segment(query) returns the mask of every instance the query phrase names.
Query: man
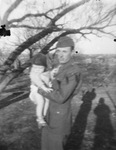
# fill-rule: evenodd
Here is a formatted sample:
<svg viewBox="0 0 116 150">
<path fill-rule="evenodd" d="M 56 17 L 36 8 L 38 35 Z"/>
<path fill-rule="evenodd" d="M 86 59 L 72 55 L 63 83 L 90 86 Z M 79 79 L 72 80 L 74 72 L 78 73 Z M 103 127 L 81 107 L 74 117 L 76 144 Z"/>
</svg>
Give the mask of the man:
<svg viewBox="0 0 116 150">
<path fill-rule="evenodd" d="M 59 61 L 59 65 L 58 67 L 59 69 L 55 76 L 55 78 L 52 83 L 53 89 L 53 91 L 49 93 L 47 93 L 41 89 L 38 90 L 39 93 L 50 100 L 49 106 L 46 119 L 48 125 L 42 129 L 42 134 L 41 149 L 44 150 L 63 150 L 65 145 L 66 141 L 67 138 L 70 133 L 72 120 L 71 119 L 71 101 L 75 93 L 75 91 L 78 87 L 79 84 L 80 86 L 80 70 L 77 65 L 73 60 L 72 55 L 74 47 L 74 43 L 72 39 L 70 37 L 66 36 L 65 37 L 61 37 L 56 45 L 57 49 L 56 53 Z"/>
</svg>

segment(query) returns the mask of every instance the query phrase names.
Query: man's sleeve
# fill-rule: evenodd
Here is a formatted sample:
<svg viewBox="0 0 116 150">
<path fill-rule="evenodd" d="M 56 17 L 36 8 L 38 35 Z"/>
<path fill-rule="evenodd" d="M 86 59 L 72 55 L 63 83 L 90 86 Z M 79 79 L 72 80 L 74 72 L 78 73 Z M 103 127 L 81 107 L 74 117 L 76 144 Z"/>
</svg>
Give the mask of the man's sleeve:
<svg viewBox="0 0 116 150">
<path fill-rule="evenodd" d="M 81 88 L 83 83 L 82 84 L 83 77 L 81 73 L 79 76 L 79 82 L 74 92 L 73 91 L 73 96 L 77 95 L 79 92 Z"/>
<path fill-rule="evenodd" d="M 79 82 L 79 76 L 74 74 L 75 75 L 69 76 L 68 81 L 68 83 L 65 78 L 61 83 L 60 88 L 57 90 L 53 90 L 52 92 L 48 93 L 47 93 L 41 89 L 38 90 L 39 93 L 50 100 L 55 102 L 58 103 L 63 103 L 72 95 L 76 88 Z"/>
</svg>

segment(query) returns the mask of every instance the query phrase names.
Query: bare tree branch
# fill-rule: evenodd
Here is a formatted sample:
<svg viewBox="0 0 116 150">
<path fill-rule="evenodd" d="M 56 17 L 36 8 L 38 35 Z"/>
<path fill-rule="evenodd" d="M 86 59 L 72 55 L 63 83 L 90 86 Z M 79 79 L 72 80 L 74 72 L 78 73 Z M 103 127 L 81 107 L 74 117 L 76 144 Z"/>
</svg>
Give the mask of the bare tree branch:
<svg viewBox="0 0 116 150">
<path fill-rule="evenodd" d="M 65 36 L 69 34 L 82 34 L 80 35 L 84 36 L 84 34 L 90 34 L 88 33 L 84 33 L 80 31 L 86 29 L 83 27 L 84 28 L 76 29 L 67 29 L 63 30 L 66 32 L 64 32 L 58 36 L 56 37 L 52 40 L 42 49 L 42 53 L 47 54 L 48 52 L 48 51 L 53 44 L 55 44 L 55 42 L 57 42 L 60 37 Z"/>
<path fill-rule="evenodd" d="M 20 25 L 15 25 L 13 24 L 9 27 L 12 28 L 10 27 L 15 28 L 22 28 L 35 29 L 42 30 L 47 28 L 45 27 L 40 27 L 32 26 L 24 24 Z"/>
<path fill-rule="evenodd" d="M 101 14 L 101 19 L 99 20 L 99 24 L 101 24 L 105 22 L 108 22 L 108 20 L 112 20 L 113 18 L 114 16 L 115 18 L 116 10 L 116 5 L 113 9 L 107 12 L 102 15 Z"/>
<path fill-rule="evenodd" d="M 71 11 L 84 4 L 90 1 L 91 0 L 83 0 L 81 1 L 76 3 L 67 8 L 65 8 L 62 12 L 55 16 L 52 20 L 48 25 L 49 26 L 50 26 L 53 25 L 51 26 L 55 25 L 56 21 L 57 21 L 62 17 Z"/>
<path fill-rule="evenodd" d="M 64 31 L 66 32 L 64 32 L 58 36 L 56 37 L 45 46 L 42 50 L 42 51 L 45 55 L 47 52 L 54 43 L 55 45 L 55 41 L 56 43 L 58 39 L 63 36 L 70 34 L 79 34 L 83 37 L 87 39 L 88 38 L 84 35 L 90 34 L 93 34 L 97 36 L 99 36 L 92 31 L 95 30 L 101 32 L 99 33 L 104 33 L 105 35 L 105 33 L 112 36 L 116 37 L 113 33 L 104 31 L 103 29 L 108 26 L 106 25 L 105 25 L 101 27 L 96 27 L 89 25 L 91 26 L 88 26 L 76 29 L 66 28 L 62 29 L 64 28 L 59 28 L 59 30 Z M 89 31 L 87 32 L 86 32 L 87 29 Z M 85 32 L 83 32 L 84 30 L 85 30 Z"/>
<path fill-rule="evenodd" d="M 51 9 L 44 13 L 34 13 L 36 14 L 29 13 L 20 18 L 16 19 L 12 19 L 9 21 L 8 22 L 10 28 L 13 27 L 17 27 L 11 24 L 21 22 L 28 18 L 32 17 L 36 17 L 34 18 L 39 17 L 44 17 L 50 20 L 53 20 L 51 19 L 53 18 L 49 17 L 49 13 L 54 11 L 59 10 L 65 7 L 66 5 L 66 3 L 65 3 L 61 6 L 57 7 L 53 9 Z"/>
<path fill-rule="evenodd" d="M 62 12 L 59 8 L 58 10 L 60 10 L 58 14 L 56 14 L 54 18 L 50 18 L 48 13 L 51 13 L 55 11 L 57 9 L 52 9 L 42 15 L 43 14 L 26 14 L 26 15 L 22 17 L 17 19 L 13 19 L 9 21 L 9 26 L 12 27 L 16 28 L 17 27 L 21 28 L 38 29 L 40 30 L 38 34 L 37 32 L 34 36 L 29 37 L 26 41 L 21 44 L 10 54 L 8 58 L 0 69 L 3 70 L 2 78 L 6 71 L 10 68 L 10 66 L 18 56 L 19 55 L 26 49 L 27 49 L 35 43 L 39 41 L 41 42 L 43 38 L 44 38 L 48 35 L 50 35 L 55 32 L 61 32 L 61 34 L 50 41 L 42 50 L 43 53 L 46 54 L 52 45 L 62 36 L 64 36 L 70 34 L 78 34 L 83 37 L 86 38 L 88 37 L 85 35 L 92 34 L 97 35 L 97 32 L 113 35 L 113 33 L 106 32 L 104 29 L 105 29 L 109 26 L 110 28 L 112 20 L 115 15 L 116 12 L 115 9 L 108 12 L 104 15 L 103 15 L 99 18 L 93 19 L 93 21 L 92 23 L 89 19 L 89 23 L 85 24 L 79 28 L 79 27 L 75 29 L 68 28 L 64 28 L 64 26 L 62 25 L 57 25 L 56 22 L 61 18 L 67 14 L 71 11 L 81 6 L 90 1 L 91 0 L 82 0 L 70 6 L 65 8 L 63 6 L 63 8 Z M 47 18 L 49 22 L 46 26 L 47 27 L 33 27 L 31 23 L 31 25 L 26 24 L 22 24 L 22 21 L 26 21 L 24 20 L 29 18 L 36 17 L 43 17 L 43 16 Z M 2 83 L 2 79 L 0 76 L 0 80 L 2 87 L 0 85 L 0 91 L 15 77 L 21 72 L 19 71 L 15 76 L 15 74 L 9 77 L 6 77 L 6 81 L 5 83 L 5 78 Z M 23 65 L 24 68 L 22 68 L 22 70 L 27 67 L 29 64 L 27 66 Z M 21 22 L 21 24 L 14 25 L 18 22 Z M 100 11 L 100 15 L 102 14 Z M 113 27 L 113 24 L 112 25 Z M 43 48 L 43 45 L 42 46 Z"/>
<path fill-rule="evenodd" d="M 8 18 L 12 11 L 18 7 L 19 5 L 23 0 L 16 0 L 7 10 L 4 15 L 2 20 L 2 24 L 7 24 L 5 25 L 9 24 L 6 22 L 8 22 Z"/>
<path fill-rule="evenodd" d="M 27 48 L 30 47 L 30 46 L 44 37 L 48 34 L 52 32 L 53 30 L 53 28 L 50 28 L 46 29 L 35 35 L 31 37 L 24 42 L 15 49 L 4 63 L 4 66 L 5 64 L 7 69 L 8 67 L 9 66 L 10 66 L 14 61 L 17 57 L 19 55 Z"/>
<path fill-rule="evenodd" d="M 30 17 L 42 17 L 43 16 L 49 19 L 53 19 L 49 17 L 46 15 L 50 12 L 49 11 L 45 13 L 41 13 L 31 14 L 32 13 L 27 14 L 22 17 L 17 19 L 13 19 L 9 21 L 8 22 L 9 26 L 12 27 L 13 27 L 12 24 L 15 23 L 21 22 L 26 19 Z"/>
<path fill-rule="evenodd" d="M 40 40 L 50 33 L 54 32 L 53 23 L 54 21 L 54 23 L 63 16 L 67 14 L 69 12 L 84 4 L 85 3 L 91 1 L 89 0 L 82 0 L 81 2 L 75 3 L 75 4 L 68 7 L 62 11 L 62 12 L 55 16 L 53 20 L 48 24 L 46 29 L 45 29 L 39 33 L 31 37 L 23 43 L 21 45 L 15 49 L 15 51 L 11 53 L 11 54 L 5 62 L 4 64 L 4 66 L 5 64 L 7 69 L 14 61 L 17 57 L 19 55 L 27 48 L 36 42 Z"/>
</svg>

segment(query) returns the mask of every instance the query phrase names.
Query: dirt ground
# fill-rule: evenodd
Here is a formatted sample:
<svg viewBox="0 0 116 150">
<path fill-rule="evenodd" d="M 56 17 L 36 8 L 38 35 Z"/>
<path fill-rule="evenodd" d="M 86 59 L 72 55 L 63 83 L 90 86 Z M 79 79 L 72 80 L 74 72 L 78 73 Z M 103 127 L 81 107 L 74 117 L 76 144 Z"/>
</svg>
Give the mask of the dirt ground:
<svg viewBox="0 0 116 150">
<path fill-rule="evenodd" d="M 115 108 L 110 98 L 105 91 L 103 87 L 98 87 L 100 88 L 95 88 L 95 91 L 91 92 L 89 92 L 88 96 L 83 97 L 82 92 L 81 90 L 73 99 L 72 103 L 73 123 L 72 131 L 67 143 L 66 148 L 68 150 L 116 150 L 116 115 Z M 25 99 L 25 100 L 15 103 L 4 108 L 0 110 L 0 150 L 40 150 L 41 136 L 41 129 L 38 129 L 37 122 L 36 124 L 35 107 L 34 105 L 29 99 Z M 109 90 L 109 92 L 112 98 L 115 102 L 116 104 L 116 98 L 114 94 L 115 90 L 114 85 L 110 85 Z"/>
</svg>

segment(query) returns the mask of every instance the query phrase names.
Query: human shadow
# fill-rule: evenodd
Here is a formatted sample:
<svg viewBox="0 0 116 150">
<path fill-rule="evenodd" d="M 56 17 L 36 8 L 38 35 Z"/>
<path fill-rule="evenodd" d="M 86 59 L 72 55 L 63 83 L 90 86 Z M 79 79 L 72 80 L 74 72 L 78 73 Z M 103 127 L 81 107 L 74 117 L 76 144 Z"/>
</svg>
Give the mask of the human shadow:
<svg viewBox="0 0 116 150">
<path fill-rule="evenodd" d="M 72 127 L 71 132 L 69 136 L 64 149 L 67 150 L 76 150 L 80 148 L 84 135 L 85 129 L 86 129 L 87 119 L 89 113 L 91 109 L 93 99 L 94 100 L 96 96 L 96 94 L 95 90 L 93 87 L 92 91 L 88 91 L 83 95 L 82 99 L 83 103 L 81 105 L 78 113 L 75 119 L 75 121 Z"/>
<path fill-rule="evenodd" d="M 7 145 L 1 144 L 0 142 L 0 150 L 8 150 L 8 149 Z"/>
<path fill-rule="evenodd" d="M 110 148 L 110 143 L 114 135 L 114 131 L 113 127 L 111 123 L 110 116 L 111 111 L 108 105 L 105 104 L 105 100 L 104 98 L 100 98 L 99 101 L 99 102 L 95 109 L 94 108 L 94 113 L 96 116 L 96 124 L 94 129 L 95 135 L 94 142 L 92 150 L 109 150 Z"/>
</svg>

